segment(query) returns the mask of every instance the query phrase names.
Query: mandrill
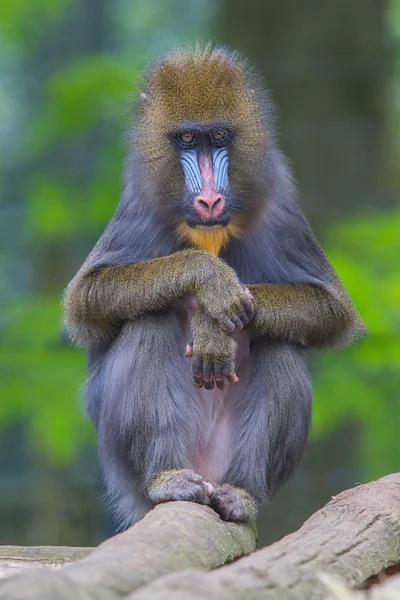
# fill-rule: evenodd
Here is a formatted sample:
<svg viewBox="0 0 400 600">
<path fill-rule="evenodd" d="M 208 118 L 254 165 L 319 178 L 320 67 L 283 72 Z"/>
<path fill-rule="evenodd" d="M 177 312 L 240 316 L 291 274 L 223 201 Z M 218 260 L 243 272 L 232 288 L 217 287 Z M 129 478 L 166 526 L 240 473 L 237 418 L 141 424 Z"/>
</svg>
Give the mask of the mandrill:
<svg viewBox="0 0 400 600">
<path fill-rule="evenodd" d="M 67 289 L 65 299 L 66 322 L 73 340 L 86 346 L 89 376 L 85 386 L 86 409 L 96 428 L 105 487 L 121 527 L 129 526 L 157 503 L 184 499 L 213 507 L 225 521 L 254 519 L 259 505 L 267 502 L 301 462 L 311 422 L 311 384 L 304 357 L 305 349 L 336 346 L 351 340 L 362 327 L 353 303 L 314 236 L 296 200 L 296 191 L 286 161 L 276 144 L 270 99 L 247 62 L 224 48 L 198 48 L 173 51 L 156 62 L 145 75 L 124 176 L 122 198 L 103 235 Z"/>
</svg>

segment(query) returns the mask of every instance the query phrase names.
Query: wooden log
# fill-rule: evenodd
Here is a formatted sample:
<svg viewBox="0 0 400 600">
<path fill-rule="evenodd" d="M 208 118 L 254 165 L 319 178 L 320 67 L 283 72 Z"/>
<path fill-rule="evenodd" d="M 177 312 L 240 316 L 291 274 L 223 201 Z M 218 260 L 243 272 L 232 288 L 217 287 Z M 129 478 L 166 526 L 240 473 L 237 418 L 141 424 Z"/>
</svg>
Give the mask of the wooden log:
<svg viewBox="0 0 400 600">
<path fill-rule="evenodd" d="M 0 579 L 9 576 L 27 569 L 38 567 L 44 567 L 59 568 L 66 565 L 81 559 L 88 555 L 94 548 L 79 548 L 60 546 L 35 546 L 31 547 L 9 546 L 0 546 Z"/>
<path fill-rule="evenodd" d="M 344 581 L 340 579 L 327 574 L 321 574 L 321 580 L 329 591 L 329 600 L 399 600 L 400 596 L 400 575 L 392 576 L 389 569 L 380 574 L 380 582 L 376 583 L 364 590 L 352 590 L 346 585 Z M 389 571 L 389 575 L 385 574 Z"/>
<path fill-rule="evenodd" d="M 105 542 L 84 559 L 58 570 L 36 569 L 0 581 L 0 600 L 79 600 L 123 598 L 133 600 L 181 600 L 185 599 L 201 600 L 269 599 L 290 600 L 295 599 L 319 600 L 333 593 L 328 584 L 339 576 L 345 585 L 342 590 L 358 586 L 372 576 L 400 563 L 400 473 L 341 493 L 308 520 L 301 529 L 269 547 L 208 573 L 201 570 L 217 567 L 253 550 L 255 543 L 254 529 L 248 524 L 225 523 L 209 508 L 187 503 L 172 503 L 158 506 L 130 530 Z M 365 592 L 346 592 L 348 598 L 364 598 Z"/>
<path fill-rule="evenodd" d="M 163 577 L 129 596 L 129 600 L 213 600 L 284 600 L 319 600 L 328 597 L 327 587 L 321 579 L 321 572 L 341 577 L 349 587 L 355 587 L 390 566 L 400 563 L 400 474 L 393 474 L 374 482 L 345 491 L 335 497 L 322 509 L 310 517 L 299 530 L 276 543 L 234 563 L 208 573 L 191 570 Z"/>
<path fill-rule="evenodd" d="M 398 600 L 400 597 L 400 575 L 389 577 L 386 580 L 383 576 L 381 583 L 372 587 L 368 591 L 364 592 L 356 592 L 354 595 L 354 600 Z M 351 596 L 349 596 L 349 600 L 353 600 Z"/>
<path fill-rule="evenodd" d="M 212 569 L 253 551 L 256 543 L 255 528 L 247 523 L 237 524 L 223 522 L 215 512 L 207 507 L 185 502 L 175 502 L 157 506 L 141 521 L 127 531 L 107 540 L 85 558 L 61 569 L 33 569 L 0 581 L 0 600 L 75 600 L 104 599 L 110 600 L 123 597 L 160 576 L 192 567 L 200 569 Z"/>
</svg>

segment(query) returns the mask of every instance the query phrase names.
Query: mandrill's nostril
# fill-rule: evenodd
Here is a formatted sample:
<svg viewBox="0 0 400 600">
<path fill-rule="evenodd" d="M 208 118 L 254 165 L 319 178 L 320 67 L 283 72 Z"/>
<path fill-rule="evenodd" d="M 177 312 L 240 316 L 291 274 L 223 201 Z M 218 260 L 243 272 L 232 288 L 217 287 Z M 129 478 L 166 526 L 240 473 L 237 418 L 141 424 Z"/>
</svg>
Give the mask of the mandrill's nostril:
<svg viewBox="0 0 400 600">
<path fill-rule="evenodd" d="M 217 216 L 222 212 L 225 202 L 222 196 L 214 195 L 216 196 L 204 197 L 196 198 L 194 203 L 197 211 L 200 215 L 204 217 Z"/>
<path fill-rule="evenodd" d="M 199 198 L 198 203 L 202 208 L 206 210 L 210 210 L 210 205 L 205 201 Z"/>
<path fill-rule="evenodd" d="M 212 210 L 214 210 L 218 208 L 222 205 L 223 205 L 223 201 L 222 197 L 218 197 L 216 201 L 214 203 L 212 207 Z"/>
</svg>

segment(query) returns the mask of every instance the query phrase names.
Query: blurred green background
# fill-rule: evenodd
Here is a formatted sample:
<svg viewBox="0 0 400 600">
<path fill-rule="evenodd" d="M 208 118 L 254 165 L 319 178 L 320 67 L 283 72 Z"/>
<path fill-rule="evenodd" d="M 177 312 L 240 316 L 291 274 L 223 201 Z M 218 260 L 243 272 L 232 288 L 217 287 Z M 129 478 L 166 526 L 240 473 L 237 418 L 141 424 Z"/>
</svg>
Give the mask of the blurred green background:
<svg viewBox="0 0 400 600">
<path fill-rule="evenodd" d="M 244 51 L 263 73 L 277 102 L 282 146 L 293 165 L 306 215 L 353 297 L 368 328 L 369 336 L 354 348 L 312 356 L 315 410 L 313 435 L 301 468 L 261 516 L 261 543 L 269 542 L 297 527 L 313 512 L 341 489 L 400 469 L 400 204 L 400 0 L 269 0 L 34 0 L 3 0 L 0 5 L 0 439 L 0 544 L 96 544 L 113 531 L 101 500 L 95 438 L 91 425 L 82 415 L 79 392 L 85 377 L 84 354 L 69 345 L 63 333 L 60 303 L 62 291 L 85 258 L 117 206 L 130 116 L 130 104 L 141 70 L 150 59 L 179 44 L 210 39 Z"/>
</svg>

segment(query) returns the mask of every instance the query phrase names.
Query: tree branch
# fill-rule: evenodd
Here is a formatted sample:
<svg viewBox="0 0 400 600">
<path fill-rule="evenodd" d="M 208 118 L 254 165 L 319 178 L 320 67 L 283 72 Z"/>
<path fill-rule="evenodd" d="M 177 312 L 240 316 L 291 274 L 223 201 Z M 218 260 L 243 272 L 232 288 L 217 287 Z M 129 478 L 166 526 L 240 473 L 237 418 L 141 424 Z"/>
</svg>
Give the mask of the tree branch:
<svg viewBox="0 0 400 600">
<path fill-rule="evenodd" d="M 88 555 L 94 548 L 79 548 L 60 546 L 35 546 L 31 547 L 15 546 L 0 546 L 0 579 L 29 568 L 42 567 L 47 567 L 58 568 L 77 561 Z"/>
<path fill-rule="evenodd" d="M 160 576 L 191 567 L 202 569 L 212 569 L 255 550 L 255 530 L 250 524 L 223 523 L 215 512 L 209 508 L 192 503 L 176 502 L 157 506 L 141 521 L 127 531 L 107 540 L 85 558 L 62 569 L 32 569 L 0 581 L 0 599 L 59 600 L 84 600 L 102 598 L 109 600 L 123 597 Z"/>
<path fill-rule="evenodd" d="M 192 570 L 162 578 L 129 597 L 132 600 L 165 600 L 173 594 L 174 600 L 190 599 L 195 600 L 205 599 L 232 600 L 246 598 L 246 600 L 299 599 L 315 600 L 327 597 L 327 589 L 319 577 L 321 571 L 339 576 L 351 587 L 361 584 L 369 577 L 392 565 L 400 563 L 400 473 L 387 476 L 377 481 L 342 492 L 316 513 L 296 532 L 287 536 L 278 542 L 230 565 L 206 574 L 202 574 Z"/>
<path fill-rule="evenodd" d="M 171 503 L 158 506 L 141 521 L 125 533 L 110 539 L 81 561 L 57 571 L 46 569 L 34 570 L 14 576 L 0 583 L 0 600 L 73 600 L 105 599 L 154 600 L 240 600 L 299 599 L 316 600 L 326 598 L 329 592 L 327 583 L 338 577 L 348 586 L 354 588 L 389 567 L 400 563 L 400 473 L 343 492 L 312 516 L 298 531 L 269 546 L 235 562 L 207 573 L 203 570 L 212 569 L 252 551 L 255 545 L 255 535 L 250 525 L 225 523 L 209 508 L 189 503 Z"/>
</svg>

